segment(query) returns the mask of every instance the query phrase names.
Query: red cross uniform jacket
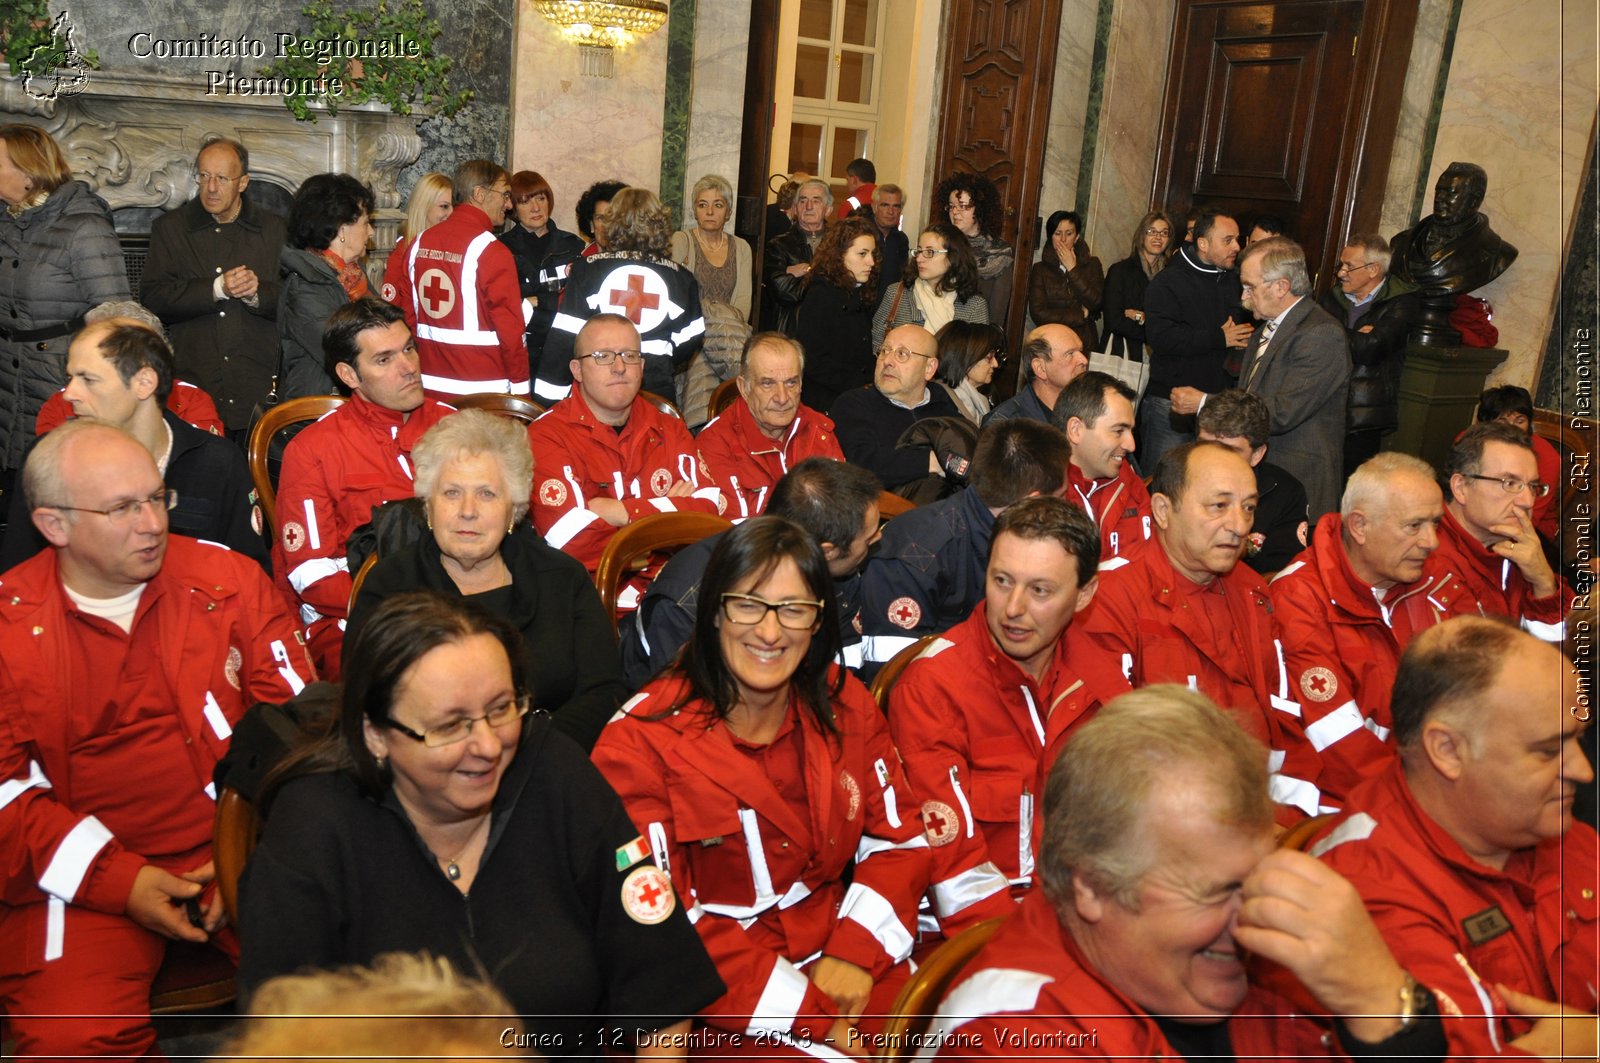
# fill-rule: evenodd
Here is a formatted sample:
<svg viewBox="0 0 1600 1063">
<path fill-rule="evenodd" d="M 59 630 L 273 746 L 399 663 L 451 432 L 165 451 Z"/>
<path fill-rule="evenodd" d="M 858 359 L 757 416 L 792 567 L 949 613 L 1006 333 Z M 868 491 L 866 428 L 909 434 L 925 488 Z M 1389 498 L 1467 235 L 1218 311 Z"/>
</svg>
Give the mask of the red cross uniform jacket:
<svg viewBox="0 0 1600 1063">
<path fill-rule="evenodd" d="M 219 436 L 225 434 L 225 428 L 212 398 L 202 388 L 175 378 L 164 407 L 181 419 L 201 430 Z M 54 393 L 45 401 L 35 422 L 35 433 L 41 436 L 73 417 L 72 408 L 65 398 L 64 389 Z"/>
<path fill-rule="evenodd" d="M 968 619 L 934 640 L 905 670 L 890 692 L 890 728 L 914 789 L 923 800 L 923 820 L 934 855 L 934 880 L 929 894 L 934 914 L 946 935 L 1012 910 L 1012 885 L 1020 892 L 1032 884 L 1037 845 L 1042 831 L 1044 782 L 1052 763 L 1075 726 L 1092 716 L 1102 703 L 1069 660 L 1065 639 L 1058 643 L 1043 682 L 1036 682 L 998 648 L 987 626 L 986 603 L 981 601 Z"/>
<path fill-rule="evenodd" d="M 1342 518 L 1334 512 L 1319 519 L 1312 545 L 1276 576 L 1271 587 L 1276 635 L 1285 651 L 1290 680 L 1304 710 L 1299 733 L 1320 764 L 1316 780 L 1326 803 L 1338 808 L 1362 779 L 1382 772 L 1392 757 L 1390 696 L 1402 651 L 1416 633 L 1453 616 L 1481 615 L 1476 601 L 1460 579 L 1435 555 L 1428 559 L 1422 579 L 1390 588 L 1380 604 L 1373 591 L 1352 570 L 1342 542 Z"/>
<path fill-rule="evenodd" d="M 1175 570 L 1158 540 L 1123 567 L 1101 574 L 1095 598 L 1068 630 L 1068 641 L 1074 648 L 1087 642 L 1120 663 L 1123 677 L 1134 687 L 1173 682 L 1199 691 L 1233 714 L 1244 729 L 1269 747 L 1270 787 L 1274 801 L 1298 811 L 1282 818 L 1293 819 L 1327 810 L 1315 786 L 1316 760 L 1301 749 L 1298 728 L 1300 705 L 1293 699 L 1284 662 L 1284 647 L 1273 637 L 1273 606 L 1261 577 L 1241 564 L 1201 589 Z M 1214 612 L 1207 613 L 1200 595 L 1217 595 Z"/>
<path fill-rule="evenodd" d="M 1073 463 L 1068 466 L 1069 499 L 1081 505 L 1101 531 L 1101 572 L 1120 568 L 1153 534 L 1149 493 L 1142 479 L 1134 470 L 1130 462 L 1124 460 L 1117 476 L 1090 480 Z"/>
<path fill-rule="evenodd" d="M 407 416 L 380 406 L 358 395 L 298 434 L 286 447 L 277 500 L 278 537 L 273 547 L 273 571 L 288 584 L 300 602 L 300 617 L 314 656 L 325 677 L 336 677 L 352 582 L 345 550 L 350 534 L 372 520 L 372 509 L 386 502 L 414 496 L 414 473 L 409 454 L 424 433 L 454 409 L 429 399 Z"/>
<path fill-rule="evenodd" d="M 1556 574 L 1556 590 L 1547 597 L 1535 599 L 1530 585 L 1515 564 L 1486 547 L 1465 529 L 1447 505 L 1438 532 L 1439 544 L 1435 559 L 1456 573 L 1486 615 L 1508 617 L 1539 639 L 1559 644 L 1566 638 L 1565 613 L 1571 600 L 1570 591 L 1560 575 Z"/>
<path fill-rule="evenodd" d="M 645 357 L 643 389 L 668 399 L 675 394 L 674 371 L 686 364 L 703 343 L 705 329 L 698 283 L 690 269 L 668 259 L 642 258 L 633 253 L 603 252 L 574 262 L 535 375 L 534 398 L 548 404 L 569 394 L 572 382 L 570 368 L 576 337 L 587 320 L 602 313 L 618 314 L 631 320 L 640 334 L 640 349 Z"/>
<path fill-rule="evenodd" d="M 1024 899 L 1018 909 L 962 971 L 954 988 L 942 1001 L 915 1058 L 1096 1059 L 1137 1060 L 1185 1058 L 1167 1041 L 1156 1021 L 1088 964 L 1042 891 L 1035 890 Z M 1235 1016 L 1227 1020 L 1227 1037 L 1237 1063 L 1340 1055 L 1323 1039 L 1328 1027 L 1321 1021 L 1298 1013 L 1287 1001 L 1263 987 L 1253 985 Z"/>
<path fill-rule="evenodd" d="M 61 906 L 70 904 L 120 916 L 140 867 L 150 862 L 176 873 L 199 867 L 210 858 L 214 766 L 226 751 L 233 726 L 256 701 L 285 701 L 316 676 L 281 597 L 256 563 L 221 546 L 170 535 L 162 568 L 143 588 L 129 632 L 79 611 L 62 588 L 55 550 L 45 550 L 0 578 L 0 861 L 3 905 L 18 907 L 48 900 L 52 910 L 42 942 L 23 941 L 21 932 L 0 942 L 8 956 L 0 968 L 15 971 L 16 951 L 42 946 L 46 961 L 63 955 Z M 79 660 L 80 626 L 91 645 L 112 641 L 148 658 L 153 673 L 111 662 Z M 111 674 L 90 672 L 109 663 Z"/>
<path fill-rule="evenodd" d="M 522 301 L 517 264 L 509 248 L 491 232 L 488 216 L 473 204 L 461 204 L 444 220 L 428 228 L 393 255 L 404 256 L 405 268 L 387 271 L 382 296 L 401 309 L 416 339 L 425 388 L 431 397 L 448 401 L 451 397 L 481 393 L 529 395 L 529 362 L 523 333 L 532 310 Z"/>
<path fill-rule="evenodd" d="M 696 439 L 702 455 L 728 503 L 730 520 L 762 514 L 776 482 L 796 464 L 813 456 L 845 461 L 829 418 L 803 405 L 782 442 L 772 440 L 760 431 L 743 397 L 736 397 L 726 409 L 702 428 Z"/>
<path fill-rule="evenodd" d="M 793 701 L 775 743 L 799 739 L 802 801 L 781 791 L 729 729 L 696 700 L 657 720 L 682 695 L 682 680 L 671 674 L 648 685 L 606 726 L 592 757 L 617 792 L 674 886 L 729 991 L 701 1014 L 712 1025 L 745 1032 L 784 1031 L 820 1039 L 837 1016 L 837 1006 L 800 969 L 822 954 L 863 967 L 877 980 L 906 960 L 912 951 L 918 900 L 929 882 L 929 852 L 916 798 L 907 782 L 881 713 L 863 686 L 851 676 L 833 705 L 840 736 L 829 736 Z"/>
<path fill-rule="evenodd" d="M 723 496 L 708 473 L 695 442 L 680 420 L 661 412 L 643 398 L 636 397 L 621 433 L 596 419 L 582 395 L 577 393 L 556 404 L 528 428 L 535 467 L 532 514 L 535 526 L 550 545 L 578 559 L 592 574 L 615 528 L 584 506 L 590 498 L 609 498 L 623 501 L 630 521 L 654 512 L 696 511 L 718 513 L 725 508 Z M 695 491 L 686 497 L 668 497 L 668 491 L 679 481 L 691 483 Z"/>
<path fill-rule="evenodd" d="M 1396 960 L 1436 996 L 1453 1058 L 1523 1054 L 1509 1043 L 1529 1031 L 1531 1021 L 1508 1008 L 1496 984 L 1593 1014 L 1600 1005 L 1600 900 L 1600 851 L 1594 829 L 1577 822 L 1564 835 L 1512 853 L 1502 871 L 1478 863 L 1415 802 L 1397 758 L 1385 773 L 1361 785 L 1350 797 L 1350 814 L 1323 834 L 1310 849 L 1355 885 Z"/>
</svg>

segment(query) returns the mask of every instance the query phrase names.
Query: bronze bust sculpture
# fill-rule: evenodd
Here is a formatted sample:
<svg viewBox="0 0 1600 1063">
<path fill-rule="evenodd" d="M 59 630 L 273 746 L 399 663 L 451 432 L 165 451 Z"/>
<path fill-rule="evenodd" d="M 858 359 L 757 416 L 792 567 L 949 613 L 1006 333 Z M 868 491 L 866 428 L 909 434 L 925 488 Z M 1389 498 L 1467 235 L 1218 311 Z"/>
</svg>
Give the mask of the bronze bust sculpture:
<svg viewBox="0 0 1600 1063">
<path fill-rule="evenodd" d="M 1494 232 L 1480 209 L 1487 187 L 1487 173 L 1476 164 L 1454 162 L 1440 176 L 1435 187 L 1434 213 L 1392 238 L 1391 273 L 1418 287 L 1422 311 L 1412 334 L 1413 341 L 1428 346 L 1455 346 L 1461 343 L 1461 334 L 1448 323 L 1448 314 L 1455 308 L 1457 296 L 1477 289 L 1500 276 L 1516 258 L 1519 250 Z"/>
</svg>

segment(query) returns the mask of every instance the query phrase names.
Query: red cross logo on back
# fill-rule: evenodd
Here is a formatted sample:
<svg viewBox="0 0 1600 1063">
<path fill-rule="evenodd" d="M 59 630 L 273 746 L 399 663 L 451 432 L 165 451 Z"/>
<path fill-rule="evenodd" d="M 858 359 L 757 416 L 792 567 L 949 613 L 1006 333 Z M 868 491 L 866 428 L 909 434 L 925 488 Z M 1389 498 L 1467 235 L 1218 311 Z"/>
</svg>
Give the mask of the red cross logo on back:
<svg viewBox="0 0 1600 1063">
<path fill-rule="evenodd" d="M 437 319 L 445 317 L 452 311 L 456 303 L 456 292 L 449 275 L 436 268 L 430 268 L 422 274 L 418 287 L 424 312 L 431 318 Z"/>
<path fill-rule="evenodd" d="M 643 318 L 642 309 L 657 309 L 660 304 L 660 296 L 646 292 L 644 278 L 637 274 L 629 274 L 627 280 L 627 287 L 623 289 L 612 289 L 606 293 L 613 306 L 620 309 L 635 326 L 641 324 Z"/>
</svg>

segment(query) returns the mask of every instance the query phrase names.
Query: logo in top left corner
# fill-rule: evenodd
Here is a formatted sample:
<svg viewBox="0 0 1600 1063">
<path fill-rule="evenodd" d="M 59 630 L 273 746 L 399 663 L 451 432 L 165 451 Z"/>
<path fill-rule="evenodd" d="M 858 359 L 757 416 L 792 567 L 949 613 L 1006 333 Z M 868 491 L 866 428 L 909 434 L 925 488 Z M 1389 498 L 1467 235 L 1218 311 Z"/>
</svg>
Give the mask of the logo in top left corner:
<svg viewBox="0 0 1600 1063">
<path fill-rule="evenodd" d="M 75 30 L 68 12 L 63 11 L 52 21 L 49 39 L 33 48 L 25 63 L 13 64 L 27 69 L 22 79 L 23 89 L 30 98 L 42 101 L 52 101 L 82 92 L 88 83 L 89 62 L 73 40 Z"/>
</svg>

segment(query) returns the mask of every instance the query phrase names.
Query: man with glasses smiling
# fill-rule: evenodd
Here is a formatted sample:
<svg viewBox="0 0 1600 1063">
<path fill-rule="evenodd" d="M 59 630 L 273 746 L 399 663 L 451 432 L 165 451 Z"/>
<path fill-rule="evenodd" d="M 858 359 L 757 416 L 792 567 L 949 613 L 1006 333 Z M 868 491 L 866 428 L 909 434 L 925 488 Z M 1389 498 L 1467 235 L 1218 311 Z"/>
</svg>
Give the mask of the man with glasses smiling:
<svg viewBox="0 0 1600 1063">
<path fill-rule="evenodd" d="M 1353 234 L 1340 252 L 1335 285 L 1322 296 L 1319 304 L 1345 327 L 1353 364 L 1350 386 L 1343 472 L 1345 477 L 1379 450 L 1382 435 L 1398 425 L 1398 389 L 1408 337 L 1420 307 L 1414 285 L 1389 273 L 1390 249 L 1388 242 L 1376 234 Z"/>
<path fill-rule="evenodd" d="M 1526 436 L 1510 424 L 1482 423 L 1470 427 L 1453 445 L 1446 469 L 1449 491 L 1439 532 L 1439 557 L 1459 574 L 1487 615 L 1506 616 L 1540 639 L 1560 644 L 1565 636 L 1565 615 L 1571 600 L 1569 590 L 1547 561 L 1531 516 L 1534 503 L 1552 490 L 1539 477 L 1537 460 Z"/>
<path fill-rule="evenodd" d="M 416 339 L 424 387 L 429 397 L 448 402 L 452 397 L 481 393 L 530 394 L 530 368 L 524 330 L 533 310 L 522 301 L 518 268 L 511 250 L 497 238 L 511 204 L 510 174 L 492 161 L 477 159 L 460 163 L 453 177 L 455 208 L 447 219 L 425 230 L 410 246 L 406 270 L 397 271 L 397 285 L 385 285 L 384 297 L 401 309 Z"/>
<path fill-rule="evenodd" d="M 199 385 L 214 398 L 230 437 L 241 444 L 255 404 L 267 394 L 279 363 L 279 336 L 275 319 L 280 288 L 279 255 L 286 242 L 285 221 L 262 210 L 242 195 L 249 184 L 249 152 L 237 141 L 219 137 L 206 140 L 195 162 L 197 198 L 154 221 L 139 299 L 165 323 L 174 350 L 178 375 Z"/>
<path fill-rule="evenodd" d="M 144 444 L 120 430 L 85 418 L 53 429 L 35 448 L 22 475 L 34 522 L 52 547 L 4 574 L 0 620 L 0 859 L 12 870 L 0 908 L 0 998 L 19 1052 L 51 1057 L 93 1054 L 140 1056 L 156 1046 L 148 1015 L 150 988 L 170 940 L 205 943 L 238 957 L 212 882 L 213 767 L 226 752 L 233 727 L 252 703 L 288 699 L 316 676 L 277 591 L 254 561 L 213 544 L 168 534 L 168 511 L 175 501 Z"/>
</svg>

